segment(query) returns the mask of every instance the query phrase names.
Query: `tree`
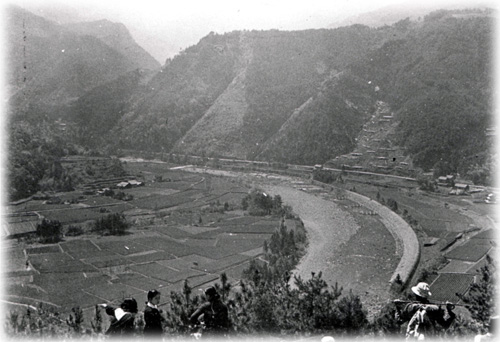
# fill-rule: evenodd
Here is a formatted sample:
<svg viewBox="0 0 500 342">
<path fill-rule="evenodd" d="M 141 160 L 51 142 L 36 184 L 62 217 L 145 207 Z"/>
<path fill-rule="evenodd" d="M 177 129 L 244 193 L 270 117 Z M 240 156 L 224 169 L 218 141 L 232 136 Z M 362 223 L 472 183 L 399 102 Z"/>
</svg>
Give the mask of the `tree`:
<svg viewBox="0 0 500 342">
<path fill-rule="evenodd" d="M 395 212 L 399 211 L 398 210 L 398 206 L 397 202 L 393 199 L 392 198 L 388 198 L 386 203 L 387 207 L 388 207 Z"/>
<path fill-rule="evenodd" d="M 472 318 L 484 326 L 489 322 L 490 317 L 496 313 L 496 306 L 495 302 L 496 298 L 496 285 L 495 280 L 496 272 L 496 268 L 491 257 L 486 255 L 487 264 L 478 271 L 478 280 L 472 284 L 468 292 L 464 295 L 456 295 L 466 304 L 470 304 L 467 308 L 470 313 Z"/>
<path fill-rule="evenodd" d="M 55 243 L 61 241 L 63 233 L 62 229 L 62 225 L 58 220 L 53 220 L 43 219 L 41 223 L 37 225 L 36 231 L 41 243 Z"/>
<path fill-rule="evenodd" d="M 102 235 L 125 235 L 130 226 L 123 214 L 115 213 L 114 214 L 110 214 L 95 221 L 92 231 L 96 232 Z"/>
<path fill-rule="evenodd" d="M 434 182 L 435 181 L 433 181 L 427 177 L 422 175 L 418 175 L 417 178 L 417 183 L 418 183 L 421 190 L 434 192 L 436 190 L 436 186 Z"/>
<path fill-rule="evenodd" d="M 441 160 L 434 164 L 433 169 L 434 169 L 433 174 L 433 178 L 436 179 L 440 177 L 441 176 L 445 176 L 455 172 L 449 162 Z"/>
</svg>

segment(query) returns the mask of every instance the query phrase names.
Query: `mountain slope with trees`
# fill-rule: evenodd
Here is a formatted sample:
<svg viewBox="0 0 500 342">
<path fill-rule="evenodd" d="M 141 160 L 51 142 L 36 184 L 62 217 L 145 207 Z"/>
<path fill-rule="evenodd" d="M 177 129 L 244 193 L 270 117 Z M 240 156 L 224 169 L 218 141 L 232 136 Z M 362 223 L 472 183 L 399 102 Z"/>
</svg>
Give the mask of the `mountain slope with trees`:
<svg viewBox="0 0 500 342">
<path fill-rule="evenodd" d="M 132 61 L 136 64 L 136 68 L 152 70 L 160 69 L 160 63 L 158 62 L 140 46 L 135 42 L 127 29 L 122 23 L 113 23 L 107 20 L 99 20 L 99 21 L 68 24 L 63 26 L 80 35 L 89 35 L 97 38 Z"/>
<path fill-rule="evenodd" d="M 357 149 L 365 126 L 372 118 L 378 102 L 383 101 L 392 110 L 395 133 L 391 133 L 391 145 L 404 150 L 415 166 L 427 170 L 431 168 L 460 173 L 479 183 L 491 182 L 494 163 L 491 152 L 493 140 L 485 132 L 492 124 L 492 98 L 493 12 L 488 10 L 437 11 L 416 22 L 406 19 L 389 26 L 375 28 L 359 25 L 330 29 L 295 31 L 238 31 L 222 34 L 211 33 L 167 62 L 159 71 L 134 71 L 139 66 L 153 65 L 148 57 L 139 63 L 140 53 L 129 57 L 122 54 L 130 42 L 123 26 L 103 21 L 73 26 L 71 30 L 13 6 L 9 12 L 9 88 L 12 95 L 9 102 L 14 126 L 18 120 L 35 123 L 42 118 L 49 123 L 62 117 L 76 134 L 66 136 L 71 142 L 112 154 L 122 149 L 265 160 L 301 164 L 322 163 Z M 112 28 L 110 35 L 103 34 L 98 25 Z M 122 37 L 114 43 L 110 37 Z"/>
<path fill-rule="evenodd" d="M 401 39 L 389 41 L 381 48 L 372 52 L 362 63 L 354 64 L 350 71 L 361 78 L 375 82 L 382 89 L 379 93 L 380 98 L 390 104 L 400 121 L 398 129 L 398 143 L 406 148 L 413 158 L 415 164 L 425 169 L 431 169 L 438 161 L 450 163 L 450 169 L 465 174 L 472 165 L 486 162 L 491 143 L 486 136 L 486 129 L 492 125 L 492 93 L 493 19 L 485 12 L 475 12 L 459 11 L 455 12 L 439 11 L 426 16 L 422 23 L 413 23 L 407 20 L 396 23 L 406 34 Z"/>
<path fill-rule="evenodd" d="M 87 34 L 79 34 L 53 22 L 44 19 L 16 6 L 11 5 L 7 9 L 7 17 L 8 69 L 7 77 L 11 96 L 9 100 L 12 115 L 30 118 L 47 116 L 53 118 L 65 115 L 66 108 L 74 100 L 94 88 L 115 79 L 121 75 L 149 64 L 140 62 L 140 58 L 134 54 L 129 58 L 130 53 L 125 53 L 126 48 L 132 48 L 132 42 L 128 41 L 127 45 L 117 51 L 118 42 L 114 46 L 94 36 Z M 146 59 L 151 56 L 140 56 Z"/>
</svg>

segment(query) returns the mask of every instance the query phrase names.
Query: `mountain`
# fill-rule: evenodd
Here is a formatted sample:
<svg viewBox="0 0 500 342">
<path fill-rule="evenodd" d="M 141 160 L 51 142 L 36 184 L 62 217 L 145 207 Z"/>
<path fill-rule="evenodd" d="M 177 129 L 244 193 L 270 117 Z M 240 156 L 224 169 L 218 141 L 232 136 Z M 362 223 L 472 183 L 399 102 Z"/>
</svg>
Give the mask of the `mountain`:
<svg viewBox="0 0 500 342">
<path fill-rule="evenodd" d="M 405 4 L 396 4 L 385 6 L 376 10 L 359 14 L 348 18 L 341 21 L 330 24 L 327 28 L 334 28 L 359 24 L 371 27 L 380 27 L 386 25 L 392 25 L 399 21 L 408 18 L 413 21 L 419 21 L 432 12 L 439 10 L 463 10 L 471 7 L 469 2 L 465 1 L 458 1 L 451 3 L 441 3 L 437 1 L 434 3 L 419 3 L 409 2 Z M 482 5 L 478 3 L 474 4 L 474 8 L 478 8 L 485 9 L 489 7 L 487 4 Z"/>
<path fill-rule="evenodd" d="M 136 68 L 154 70 L 160 68 L 160 64 L 140 46 L 135 42 L 126 27 L 120 23 L 113 23 L 107 20 L 99 20 L 99 21 L 75 23 L 63 25 L 67 29 L 80 35 L 87 35 L 95 37 L 113 49 L 125 56 L 136 64 Z"/>
<path fill-rule="evenodd" d="M 7 58 L 7 78 L 9 86 L 10 105 L 17 117 L 21 115 L 28 117 L 47 116 L 56 117 L 64 113 L 64 107 L 86 92 L 133 70 L 147 66 L 155 67 L 151 61 L 152 57 L 137 53 L 141 49 L 133 45 L 122 26 L 114 30 L 112 36 L 117 37 L 115 32 L 119 32 L 119 36 L 125 38 L 117 39 L 117 43 L 111 44 L 108 37 L 103 41 L 97 35 L 81 34 L 35 15 L 16 6 L 8 6 L 7 11 L 7 42 L 9 47 Z M 127 49 L 132 52 L 126 53 Z"/>
<path fill-rule="evenodd" d="M 339 70 L 366 53 L 382 41 L 384 35 L 361 25 L 333 30 L 312 30 L 291 32 L 273 31 L 237 31 L 221 35 L 211 34 L 176 57 L 155 76 L 147 87 L 151 90 L 130 109 L 130 113 L 113 131 L 113 141 L 121 140 L 125 143 L 121 147 L 171 151 L 181 153 L 208 154 L 254 158 L 268 139 L 272 137 L 289 118 L 292 113 L 318 91 L 333 70 Z M 125 129 L 134 134 L 120 134 Z"/>
<path fill-rule="evenodd" d="M 363 126 L 374 114 L 379 100 L 389 105 L 398 125 L 389 145 L 399 145 L 415 158 L 416 165 L 429 169 L 440 160 L 447 160 L 456 169 L 468 170 L 466 165 L 473 160 L 483 162 L 490 142 L 483 132 L 490 126 L 492 89 L 490 77 L 492 45 L 492 20 L 490 11 L 470 10 L 466 11 L 436 11 L 417 22 L 407 19 L 390 26 L 373 29 L 359 25 L 329 30 L 312 30 L 292 32 L 270 31 L 238 31 L 222 35 L 211 34 L 175 58 L 152 79 L 147 94 L 133 105 L 113 129 L 110 137 L 121 144 L 117 147 L 192 154 L 269 160 L 296 163 L 321 163 L 356 149 Z"/>
<path fill-rule="evenodd" d="M 12 55 L 21 56 L 28 68 L 17 62 L 17 73 L 28 80 L 20 85 L 11 77 L 11 85 L 20 87 L 18 92 L 38 91 L 37 96 L 24 96 L 25 101 L 13 101 L 12 111 L 36 118 L 45 112 L 64 116 L 73 143 L 104 151 L 130 150 L 256 159 L 298 164 L 339 163 L 371 169 L 383 168 L 387 172 L 402 172 L 398 162 L 427 170 L 432 168 L 457 172 L 481 180 L 492 164 L 491 141 L 493 89 L 492 70 L 494 13 L 490 10 L 434 11 L 418 21 L 407 19 L 377 28 L 359 25 L 329 29 L 297 31 L 236 31 L 223 34 L 211 33 L 167 62 L 160 70 L 136 70 L 137 64 L 106 43 L 107 37 L 84 35 L 39 18 L 23 14 L 15 25 L 18 34 L 29 32 L 26 44 L 13 43 Z M 113 32 L 124 32 L 119 25 L 110 24 Z M 90 33 L 99 24 L 93 23 L 83 31 Z"/>
</svg>

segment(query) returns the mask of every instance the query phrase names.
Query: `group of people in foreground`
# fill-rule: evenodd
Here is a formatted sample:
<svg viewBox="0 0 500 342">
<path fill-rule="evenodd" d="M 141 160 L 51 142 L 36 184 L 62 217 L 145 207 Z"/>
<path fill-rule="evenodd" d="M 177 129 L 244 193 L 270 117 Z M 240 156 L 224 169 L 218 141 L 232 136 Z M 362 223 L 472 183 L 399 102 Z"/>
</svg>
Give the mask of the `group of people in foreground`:
<svg viewBox="0 0 500 342">
<path fill-rule="evenodd" d="M 203 304 L 190 316 L 190 321 L 193 326 L 203 325 L 204 334 L 216 336 L 227 334 L 229 327 L 229 319 L 227 306 L 222 301 L 217 291 L 214 287 L 210 287 L 204 291 L 207 301 Z M 106 334 L 112 336 L 121 336 L 133 334 L 135 315 L 138 311 L 138 306 L 135 298 L 125 298 L 118 308 L 112 306 L 107 304 L 99 304 L 100 307 L 105 308 L 106 312 L 111 318 L 111 322 Z M 145 336 L 158 337 L 163 333 L 163 328 L 165 321 L 162 311 L 158 308 L 161 298 L 161 293 L 155 289 L 148 292 L 146 306 L 144 310 L 144 321 L 145 323 L 143 332 Z"/>
<path fill-rule="evenodd" d="M 429 299 L 431 295 L 430 288 L 427 283 L 421 282 L 411 288 L 412 292 L 410 300 L 398 303 L 404 303 L 404 307 L 396 306 L 396 321 L 400 324 L 407 324 L 406 339 L 424 340 L 426 338 L 436 336 L 437 331 L 448 328 L 455 319 L 454 304 L 445 303 L 445 309 L 440 305 L 432 304 Z M 215 336 L 222 336 L 227 334 L 229 330 L 228 308 L 222 301 L 215 287 L 210 287 L 204 291 L 207 301 L 190 316 L 190 322 L 194 327 L 203 323 L 204 327 L 203 334 Z M 132 297 L 124 300 L 118 309 L 106 304 L 100 304 L 111 318 L 111 323 L 106 335 L 126 335 L 134 332 L 134 314 L 138 312 L 137 303 Z M 156 290 L 150 290 L 147 296 L 148 301 L 144 310 L 144 336 L 161 336 L 165 320 L 159 307 L 161 293 Z M 493 323 L 497 321 L 497 317 L 492 317 L 489 334 L 476 336 L 475 342 L 485 341 L 493 337 L 494 331 Z"/>
</svg>

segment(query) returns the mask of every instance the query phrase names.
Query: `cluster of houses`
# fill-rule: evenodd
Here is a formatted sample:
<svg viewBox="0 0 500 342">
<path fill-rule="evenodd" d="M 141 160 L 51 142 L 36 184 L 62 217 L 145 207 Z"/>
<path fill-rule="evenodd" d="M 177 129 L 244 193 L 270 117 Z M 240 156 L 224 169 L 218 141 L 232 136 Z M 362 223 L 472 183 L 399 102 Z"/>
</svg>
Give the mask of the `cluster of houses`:
<svg viewBox="0 0 500 342">
<path fill-rule="evenodd" d="M 445 176 L 440 176 L 437 180 L 437 182 L 438 186 L 449 187 L 453 188 L 449 191 L 450 196 L 451 195 L 465 195 L 475 190 L 471 190 L 470 184 L 459 182 L 458 183 L 455 175 L 447 175 Z"/>
</svg>

